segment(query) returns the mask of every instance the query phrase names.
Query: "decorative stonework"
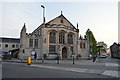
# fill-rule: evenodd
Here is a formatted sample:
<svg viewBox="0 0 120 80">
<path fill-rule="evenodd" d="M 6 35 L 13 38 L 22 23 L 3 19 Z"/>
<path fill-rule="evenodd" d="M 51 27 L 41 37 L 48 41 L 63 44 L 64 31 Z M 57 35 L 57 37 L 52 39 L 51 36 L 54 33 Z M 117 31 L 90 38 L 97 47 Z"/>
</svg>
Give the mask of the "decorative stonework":
<svg viewBox="0 0 120 80">
<path fill-rule="evenodd" d="M 61 15 L 57 17 L 46 23 L 45 22 L 44 33 L 44 42 L 42 42 L 42 36 L 43 24 L 42 24 L 36 29 L 31 33 L 26 33 L 26 28 L 25 23 L 21 31 L 20 36 L 21 34 L 20 41 L 20 45 L 22 45 L 22 47 L 20 49 L 19 58 L 26 59 L 28 55 L 29 56 L 32 56 L 30 55 L 32 50 L 34 49 L 36 52 L 39 59 L 41 59 L 42 55 L 45 54 L 47 55 L 45 56 L 49 56 L 50 53 L 53 52 L 51 53 L 58 55 L 56 54 L 60 54 L 61 60 L 64 56 L 64 58 L 71 58 L 71 54 L 74 53 L 75 53 L 75 57 L 79 54 L 83 57 L 88 57 L 87 40 L 88 39 L 81 39 L 81 36 L 79 39 L 79 29 L 77 29 L 78 28 L 78 24 L 77 24 L 77 28 L 76 28 L 61 14 Z M 33 47 L 29 47 L 30 38 L 31 39 L 33 39 Z M 38 48 L 36 48 L 34 47 L 35 43 L 34 40 L 37 39 L 38 41 Z M 85 46 L 84 49 L 81 49 L 80 47 L 80 43 L 86 44 L 83 46 Z M 51 41 L 48 39 L 50 39 L 54 40 L 55 38 L 55 41 Z M 44 53 L 41 53 L 41 50 L 42 48 Z M 44 46 L 42 46 L 42 43 L 44 43 Z M 25 50 L 25 53 L 23 53 L 23 50 Z M 60 34 L 60 33 L 65 33 L 61 35 Z M 54 33 L 50 33 L 52 32 L 56 32 Z M 61 43 L 60 41 L 61 39 Z M 51 37 L 50 35 L 51 34 Z"/>
</svg>

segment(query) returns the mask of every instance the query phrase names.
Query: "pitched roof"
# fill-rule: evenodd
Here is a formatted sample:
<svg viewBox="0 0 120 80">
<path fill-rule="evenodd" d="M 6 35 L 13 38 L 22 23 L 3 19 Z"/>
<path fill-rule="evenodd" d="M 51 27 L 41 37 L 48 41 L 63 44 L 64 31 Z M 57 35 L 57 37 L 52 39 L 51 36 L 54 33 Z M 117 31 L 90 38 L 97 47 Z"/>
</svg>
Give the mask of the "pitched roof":
<svg viewBox="0 0 120 80">
<path fill-rule="evenodd" d="M 70 21 L 62 14 L 61 15 L 53 19 L 46 23 L 47 24 L 48 24 L 54 20 L 58 18 L 62 18 L 66 20 L 71 24 L 69 25 L 72 25 L 74 29 L 76 29 Z"/>
<path fill-rule="evenodd" d="M 76 29 L 70 21 L 65 17 L 64 16 L 62 13 L 61 15 L 60 15 L 57 17 L 45 23 L 45 25 L 46 25 L 58 18 L 62 18 L 66 20 L 68 21 L 66 22 L 69 22 L 71 26 L 75 29 Z M 40 28 L 43 27 L 43 22 L 41 25 L 32 32 L 33 33 Z"/>
<path fill-rule="evenodd" d="M 11 43 L 20 43 L 20 39 L 18 38 L 10 38 L 0 37 L 0 42 L 4 42 Z"/>
</svg>

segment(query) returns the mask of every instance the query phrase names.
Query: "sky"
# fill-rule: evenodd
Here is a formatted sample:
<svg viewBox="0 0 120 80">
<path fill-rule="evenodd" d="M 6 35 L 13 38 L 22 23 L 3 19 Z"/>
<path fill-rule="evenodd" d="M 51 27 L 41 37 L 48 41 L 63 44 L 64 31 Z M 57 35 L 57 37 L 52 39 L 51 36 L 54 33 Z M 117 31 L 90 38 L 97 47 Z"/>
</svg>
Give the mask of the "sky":
<svg viewBox="0 0 120 80">
<path fill-rule="evenodd" d="M 12 0 L 11 2 L 6 0 L 1 2 L 0 3 L 0 25 L 0 37 L 6 37 L 19 38 L 21 29 L 23 27 L 24 23 L 26 23 L 27 33 L 30 33 L 35 29 L 41 24 L 43 20 L 42 19 L 42 11 L 41 4 L 45 6 L 45 12 L 46 22 L 47 22 L 60 15 L 61 11 L 62 11 L 64 16 L 76 27 L 76 26 L 78 22 L 79 27 L 79 31 L 80 35 L 84 36 L 88 28 L 92 31 L 97 41 L 97 42 L 102 41 L 103 41 L 109 46 L 113 44 L 114 42 L 118 42 L 118 2 L 114 0 L 115 1 L 109 0 L 111 1 L 106 0 L 102 1 L 92 0 L 91 2 L 87 0 L 83 1 L 83 0 L 80 1 L 68 2 L 61 1 L 61 2 L 54 1 L 54 0 L 50 2 L 51 1 L 42 2 L 44 1 L 33 0 L 35 1 L 31 0 L 28 1 L 26 0 L 19 2 Z"/>
</svg>

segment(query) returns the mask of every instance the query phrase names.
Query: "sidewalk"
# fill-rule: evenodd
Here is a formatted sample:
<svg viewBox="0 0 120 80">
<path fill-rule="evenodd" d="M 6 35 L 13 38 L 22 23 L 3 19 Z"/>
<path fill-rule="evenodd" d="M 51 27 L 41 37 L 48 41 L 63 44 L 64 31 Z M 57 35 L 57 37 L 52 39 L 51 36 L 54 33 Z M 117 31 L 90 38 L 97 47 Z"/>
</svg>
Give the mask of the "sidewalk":
<svg viewBox="0 0 120 80">
<path fill-rule="evenodd" d="M 91 60 L 74 60 L 75 65 L 76 64 L 83 65 L 99 65 L 112 66 L 120 66 L 120 64 L 112 64 L 108 62 L 109 63 L 103 63 L 98 60 L 95 62 L 94 62 Z M 41 61 L 43 60 L 31 60 L 31 64 L 57 64 L 58 60 L 44 60 L 44 62 Z M 4 62 L 12 62 L 23 63 L 27 63 L 27 60 L 23 60 L 17 59 L 12 58 L 11 60 L 1 60 Z M 59 64 L 73 64 L 73 60 L 59 60 Z"/>
<path fill-rule="evenodd" d="M 93 60 L 74 60 L 75 65 L 76 64 L 85 65 L 106 65 L 104 63 L 94 62 L 91 61 Z M 57 62 L 58 60 L 44 60 L 44 62 L 41 61 L 43 60 L 31 60 L 31 64 L 57 64 Z M 14 58 L 10 60 L 1 60 L 4 62 L 12 62 L 23 63 L 27 63 L 27 60 L 14 59 Z M 59 65 L 60 64 L 73 64 L 73 60 L 59 60 Z"/>
</svg>

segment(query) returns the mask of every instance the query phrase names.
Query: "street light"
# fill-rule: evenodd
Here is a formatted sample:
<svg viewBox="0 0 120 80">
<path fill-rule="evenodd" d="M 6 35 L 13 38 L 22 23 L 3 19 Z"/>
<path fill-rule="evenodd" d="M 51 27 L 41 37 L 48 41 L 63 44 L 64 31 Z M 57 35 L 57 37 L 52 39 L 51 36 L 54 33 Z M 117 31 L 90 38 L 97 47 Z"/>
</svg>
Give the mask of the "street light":
<svg viewBox="0 0 120 80">
<path fill-rule="evenodd" d="M 43 26 L 42 39 L 42 51 L 41 49 L 42 53 L 42 62 L 44 62 L 44 53 L 43 55 L 44 49 L 43 51 L 44 47 L 44 33 L 45 21 L 45 8 L 42 4 L 41 6 L 43 9 Z"/>
<path fill-rule="evenodd" d="M 43 24 L 45 24 L 45 8 L 42 4 L 41 6 L 43 9 Z"/>
</svg>

